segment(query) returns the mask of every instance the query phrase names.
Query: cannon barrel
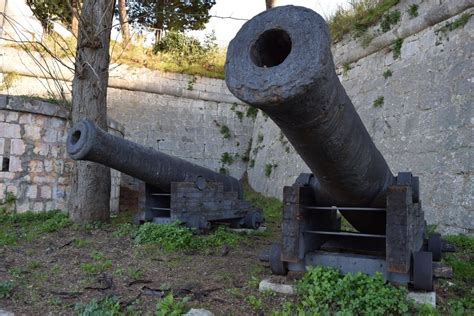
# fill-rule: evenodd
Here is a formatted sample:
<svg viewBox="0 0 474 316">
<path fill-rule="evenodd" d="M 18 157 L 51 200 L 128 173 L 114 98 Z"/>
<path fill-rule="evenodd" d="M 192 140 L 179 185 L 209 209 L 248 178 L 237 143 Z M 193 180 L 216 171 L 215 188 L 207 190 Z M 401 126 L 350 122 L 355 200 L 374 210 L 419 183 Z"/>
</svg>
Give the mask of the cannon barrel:
<svg viewBox="0 0 474 316">
<path fill-rule="evenodd" d="M 311 184 L 314 190 L 316 202 L 325 205 L 384 207 L 387 188 L 395 180 L 385 160 L 374 144 L 337 76 L 330 48 L 330 38 L 326 24 L 322 17 L 310 9 L 294 6 L 282 6 L 263 12 L 244 24 L 229 46 L 225 66 L 225 80 L 230 91 L 240 100 L 265 112 L 279 127 L 308 166 L 315 177 Z M 373 231 L 372 224 L 384 225 L 384 218 L 367 220 L 347 211 L 345 216 L 359 231 Z"/>
<path fill-rule="evenodd" d="M 238 196 L 242 198 L 242 187 L 238 180 L 232 177 L 212 171 L 184 160 L 166 154 L 107 133 L 88 120 L 82 120 L 74 125 L 68 132 L 67 143 L 67 152 L 73 160 L 86 160 L 96 162 L 130 175 L 158 188 L 165 192 L 170 192 L 171 182 L 191 182 L 203 178 L 208 181 L 223 183 L 224 190 L 238 192 Z"/>
</svg>

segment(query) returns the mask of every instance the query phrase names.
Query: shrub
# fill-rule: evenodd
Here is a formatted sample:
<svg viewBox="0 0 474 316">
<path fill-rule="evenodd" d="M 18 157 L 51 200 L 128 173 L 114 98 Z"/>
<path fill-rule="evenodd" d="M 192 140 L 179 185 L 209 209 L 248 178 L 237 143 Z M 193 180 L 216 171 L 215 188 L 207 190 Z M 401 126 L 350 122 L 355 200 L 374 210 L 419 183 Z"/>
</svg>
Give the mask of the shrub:
<svg viewBox="0 0 474 316">
<path fill-rule="evenodd" d="M 175 63 L 180 66 L 186 65 L 189 66 L 195 64 L 200 64 L 210 66 L 216 58 L 218 52 L 218 48 L 215 42 L 216 39 L 214 34 L 207 35 L 203 44 L 198 40 L 181 32 L 170 31 L 158 42 L 154 45 L 153 50 L 154 54 L 163 53 L 161 57 L 166 60 Z"/>
</svg>

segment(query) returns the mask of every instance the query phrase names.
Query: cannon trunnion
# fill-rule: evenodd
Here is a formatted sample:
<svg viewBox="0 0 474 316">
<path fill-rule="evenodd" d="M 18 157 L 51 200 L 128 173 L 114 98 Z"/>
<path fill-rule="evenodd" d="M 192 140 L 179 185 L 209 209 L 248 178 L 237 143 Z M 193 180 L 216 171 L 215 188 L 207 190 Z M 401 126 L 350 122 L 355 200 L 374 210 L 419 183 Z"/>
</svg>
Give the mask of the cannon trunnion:
<svg viewBox="0 0 474 316">
<path fill-rule="evenodd" d="M 150 221 L 163 224 L 178 220 L 193 228 L 208 229 L 213 222 L 224 222 L 236 227 L 258 228 L 263 221 L 261 211 L 254 208 L 247 202 L 242 200 L 242 187 L 238 180 L 232 177 L 224 175 L 186 161 L 107 133 L 88 120 L 84 120 L 75 124 L 69 131 L 66 146 L 71 159 L 93 161 L 117 170 L 144 181 L 145 185 L 143 206 L 144 212 L 137 218 L 138 222 Z"/>
<path fill-rule="evenodd" d="M 307 265 L 322 265 L 335 267 L 344 273 L 361 271 L 370 274 L 381 271 L 387 280 L 399 283 L 413 282 L 417 288 L 432 289 L 432 252 L 425 251 L 424 240 L 425 222 L 420 200 L 418 178 L 408 173 L 400 173 L 395 177 L 372 140 L 338 78 L 332 58 L 330 36 L 324 19 L 312 10 L 294 6 L 282 6 L 263 12 L 244 24 L 228 48 L 225 69 L 225 77 L 228 88 L 240 100 L 265 112 L 278 126 L 310 169 L 313 174 L 302 174 L 293 185 L 283 188 L 283 204 L 282 243 L 274 244 L 268 256 L 273 273 L 284 274 L 289 270 L 304 270 Z M 431 245 L 430 249 L 441 247 L 438 242 Z M 341 215 L 345 222 L 341 230 Z"/>
</svg>

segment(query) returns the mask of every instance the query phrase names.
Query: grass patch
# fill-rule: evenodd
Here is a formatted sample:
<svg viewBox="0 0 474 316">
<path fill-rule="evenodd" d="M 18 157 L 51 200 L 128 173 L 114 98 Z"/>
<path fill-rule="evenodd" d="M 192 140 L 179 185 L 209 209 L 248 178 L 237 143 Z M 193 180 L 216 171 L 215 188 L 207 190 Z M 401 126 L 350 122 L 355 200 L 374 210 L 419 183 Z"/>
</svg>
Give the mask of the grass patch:
<svg viewBox="0 0 474 316">
<path fill-rule="evenodd" d="M 16 244 L 18 241 L 23 240 L 31 241 L 42 234 L 55 232 L 65 228 L 71 225 L 71 223 L 66 215 L 58 210 L 52 210 L 54 211 L 36 213 L 32 212 L 28 212 L 16 214 L 4 214 L 0 215 L 0 245 L 9 245 Z"/>
<path fill-rule="evenodd" d="M 202 250 L 219 247 L 225 245 L 232 246 L 237 244 L 242 238 L 241 236 L 230 232 L 225 227 L 218 227 L 215 231 L 208 235 L 195 235 L 191 229 L 183 226 L 178 222 L 173 222 L 175 223 L 164 225 L 159 225 L 151 223 L 146 223 L 139 227 L 134 239 L 135 244 L 139 245 L 152 243 L 160 245 L 162 249 L 168 252 Z"/>
<path fill-rule="evenodd" d="M 117 298 L 109 296 L 105 298 L 98 301 L 94 299 L 90 302 L 86 304 L 76 304 L 75 309 L 75 313 L 80 316 L 89 316 L 100 315 L 107 316 L 126 315 L 121 310 L 120 304 Z"/>
<path fill-rule="evenodd" d="M 263 214 L 267 222 L 277 222 L 281 221 L 282 211 L 283 206 L 282 202 L 275 198 L 264 197 L 261 193 L 255 192 L 248 183 L 243 184 L 244 194 L 244 199 L 251 203 L 254 206 L 263 210 Z"/>
<path fill-rule="evenodd" d="M 225 165 L 226 164 L 230 165 L 234 163 L 234 156 L 227 152 L 224 152 L 221 156 L 221 163 Z"/>
<path fill-rule="evenodd" d="M 335 13 L 329 20 L 328 25 L 331 36 L 333 41 L 336 42 L 340 41 L 345 34 L 352 33 L 354 37 L 358 37 L 365 33 L 369 27 L 378 23 L 387 11 L 395 5 L 399 3 L 399 0 L 355 0 L 350 2 L 350 8 L 346 9 L 340 8 Z"/>
<path fill-rule="evenodd" d="M 275 168 L 279 165 L 275 164 L 267 163 L 264 168 L 264 174 L 266 177 L 270 177 L 271 174 L 274 168 Z"/>
<path fill-rule="evenodd" d="M 403 288 L 398 288 L 386 283 L 381 274 L 377 274 L 372 277 L 361 273 L 340 275 L 338 271 L 329 268 L 319 267 L 310 267 L 307 271 L 304 276 L 297 284 L 297 296 L 296 303 L 284 307 L 286 313 L 293 315 L 295 314 L 304 315 L 316 314 L 327 315 L 335 314 L 340 315 L 379 315 L 404 314 L 408 312 L 409 305 L 406 299 L 406 290 Z"/>
<path fill-rule="evenodd" d="M 117 224 L 116 229 L 113 233 L 113 236 L 116 237 L 132 237 L 136 233 L 138 229 L 137 225 L 135 225 L 128 223 L 120 223 L 122 224 Z"/>
</svg>

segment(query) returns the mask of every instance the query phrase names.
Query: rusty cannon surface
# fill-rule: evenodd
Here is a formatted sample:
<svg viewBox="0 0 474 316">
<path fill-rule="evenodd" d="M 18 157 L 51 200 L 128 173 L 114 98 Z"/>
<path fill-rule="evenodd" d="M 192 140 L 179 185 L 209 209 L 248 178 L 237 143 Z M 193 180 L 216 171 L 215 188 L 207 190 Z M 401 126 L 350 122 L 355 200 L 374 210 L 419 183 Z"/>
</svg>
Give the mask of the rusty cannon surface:
<svg viewBox="0 0 474 316">
<path fill-rule="evenodd" d="M 66 145 L 68 153 L 73 160 L 85 160 L 99 163 L 127 174 L 145 182 L 145 202 L 142 221 L 152 221 L 158 223 L 167 223 L 178 220 L 191 227 L 203 229 L 209 229 L 211 222 L 227 222 L 235 226 L 242 226 L 250 228 L 257 228 L 262 223 L 263 219 L 260 211 L 252 208 L 250 204 L 242 200 L 242 187 L 239 181 L 233 177 L 218 173 L 176 157 L 155 150 L 107 133 L 89 120 L 84 120 L 75 124 L 69 131 Z"/>
<path fill-rule="evenodd" d="M 344 272 L 362 271 L 368 273 L 382 272 L 388 280 L 403 283 L 414 281 L 419 288 L 431 288 L 431 252 L 423 251 L 425 222 L 418 194 L 419 189 L 418 178 L 408 173 L 400 173 L 394 176 L 382 155 L 376 147 L 337 76 L 332 56 L 330 36 L 324 18 L 310 9 L 294 6 L 282 6 L 263 12 L 244 24 L 229 46 L 225 66 L 225 80 L 230 91 L 242 101 L 263 111 L 275 122 L 313 173 L 300 175 L 293 186 L 283 188 L 283 204 L 282 243 L 273 245 L 270 255 L 270 265 L 274 273 L 283 274 L 289 270 L 303 270 L 306 265 L 322 264 L 336 267 Z M 341 215 L 352 225 L 353 231 L 341 231 Z M 431 241 L 431 249 L 440 247 L 439 237 Z M 413 269 L 411 262 L 412 257 L 416 259 Z M 430 268 L 419 268 L 424 265 Z"/>
</svg>

